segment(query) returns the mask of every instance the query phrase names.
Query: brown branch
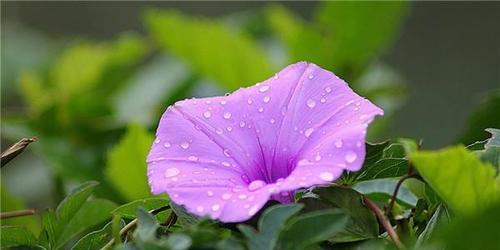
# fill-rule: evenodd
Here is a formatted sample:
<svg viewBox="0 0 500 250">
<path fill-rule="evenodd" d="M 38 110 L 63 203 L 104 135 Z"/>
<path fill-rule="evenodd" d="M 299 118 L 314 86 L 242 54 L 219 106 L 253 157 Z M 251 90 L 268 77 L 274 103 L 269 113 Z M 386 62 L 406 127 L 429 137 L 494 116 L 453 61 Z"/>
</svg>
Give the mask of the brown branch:
<svg viewBox="0 0 500 250">
<path fill-rule="evenodd" d="M 119 232 L 120 236 L 124 236 L 124 235 L 128 234 L 128 232 L 136 227 L 138 221 L 137 218 L 136 218 L 123 227 Z M 148 212 L 154 215 L 155 215 L 170 208 L 170 207 L 171 206 L 167 205 L 150 211 Z M 101 248 L 101 250 L 111 249 L 115 242 L 114 238 L 112 238 L 108 243 Z"/>
<path fill-rule="evenodd" d="M 0 214 L 0 219 L 4 219 L 16 217 L 27 216 L 36 214 L 34 209 L 28 209 L 26 210 L 18 210 L 14 211 L 2 212 Z"/>
<path fill-rule="evenodd" d="M 31 138 L 24 138 L 20 140 L 8 148 L 8 149 L 1 153 L 1 158 L 0 163 L 1 161 L 1 167 L 5 166 L 5 165 L 17 156 L 24 151 L 25 148 L 30 144 L 36 141 L 37 140 L 36 136 Z"/>
<path fill-rule="evenodd" d="M 400 188 L 404 181 L 410 178 L 418 177 L 418 174 L 413 174 L 410 165 L 409 172 L 409 173 L 401 178 L 397 183 L 394 191 L 392 195 L 388 206 L 386 207 L 385 214 L 388 215 L 390 214 L 397 198 L 398 193 L 400 189 Z"/>
<path fill-rule="evenodd" d="M 389 236 L 398 248 L 399 249 L 405 249 L 405 247 L 401 241 L 400 241 L 399 237 L 395 231 L 387 218 L 384 214 L 383 212 L 375 203 L 365 196 L 364 195 L 363 200 L 365 204 L 376 216 L 388 234 Z"/>
</svg>

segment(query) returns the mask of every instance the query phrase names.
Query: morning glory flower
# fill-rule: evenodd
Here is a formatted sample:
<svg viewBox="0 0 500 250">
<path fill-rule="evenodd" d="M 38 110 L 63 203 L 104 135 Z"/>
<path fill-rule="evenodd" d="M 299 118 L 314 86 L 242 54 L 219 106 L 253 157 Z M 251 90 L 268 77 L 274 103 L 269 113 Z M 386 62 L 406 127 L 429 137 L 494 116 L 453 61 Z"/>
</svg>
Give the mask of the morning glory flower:
<svg viewBox="0 0 500 250">
<path fill-rule="evenodd" d="M 369 101 L 353 92 L 345 82 L 330 72 L 311 63 L 301 62 L 287 67 L 268 80 L 247 88 L 242 88 L 227 96 L 182 100 L 167 108 L 160 121 L 155 140 L 147 158 L 149 183 L 153 194 L 167 193 L 173 202 L 184 207 L 194 215 L 207 216 L 225 222 L 238 222 L 247 220 L 257 213 L 269 199 L 283 203 L 292 202 L 294 190 L 328 184 L 340 177 L 343 171 L 356 171 L 361 168 L 365 154 L 364 144 L 367 127 L 376 115 L 382 115 L 383 111 Z"/>
</svg>

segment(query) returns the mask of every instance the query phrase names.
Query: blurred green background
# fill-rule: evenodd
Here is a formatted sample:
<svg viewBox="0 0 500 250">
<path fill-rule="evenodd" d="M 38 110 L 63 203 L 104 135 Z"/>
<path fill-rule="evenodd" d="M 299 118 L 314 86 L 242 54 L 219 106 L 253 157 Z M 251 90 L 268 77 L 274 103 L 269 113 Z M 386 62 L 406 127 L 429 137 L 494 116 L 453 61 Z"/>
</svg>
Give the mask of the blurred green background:
<svg viewBox="0 0 500 250">
<path fill-rule="evenodd" d="M 266 79 L 288 64 L 302 60 L 311 61 L 334 72 L 349 82 L 354 89 L 383 107 L 387 114 L 370 129 L 370 140 L 400 137 L 423 139 L 425 148 L 437 148 L 457 142 L 470 143 L 489 136 L 480 132 L 486 125 L 499 127 L 496 118 L 472 115 L 474 110 L 498 111 L 500 78 L 500 3 L 488 2 L 477 3 L 375 2 L 287 2 L 275 3 L 253 2 L 1 2 L 1 130 L 2 150 L 17 139 L 36 135 L 39 139 L 31 148 L 2 170 L 2 210 L 24 206 L 44 208 L 61 199 L 69 188 L 84 180 L 98 180 L 101 184 L 97 195 L 119 202 L 148 196 L 144 158 L 159 118 L 168 105 L 183 98 L 219 95 Z"/>
</svg>

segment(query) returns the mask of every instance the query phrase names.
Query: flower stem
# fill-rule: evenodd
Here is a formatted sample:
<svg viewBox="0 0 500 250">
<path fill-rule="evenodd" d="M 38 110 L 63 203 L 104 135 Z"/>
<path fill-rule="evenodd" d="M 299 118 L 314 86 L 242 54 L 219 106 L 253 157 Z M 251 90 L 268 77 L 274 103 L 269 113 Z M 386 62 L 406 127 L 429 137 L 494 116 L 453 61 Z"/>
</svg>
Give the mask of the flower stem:
<svg viewBox="0 0 500 250">
<path fill-rule="evenodd" d="M 383 212 L 375 203 L 365 196 L 364 195 L 363 200 L 365 204 L 376 216 L 394 243 L 398 248 L 399 249 L 405 249 L 405 247 L 401 241 L 400 241 L 399 237 L 395 231 L 387 218 L 384 214 Z"/>
<path fill-rule="evenodd" d="M 418 177 L 418 174 L 414 174 L 410 172 L 410 173 L 402 177 L 397 183 L 394 191 L 392 195 L 389 203 L 385 210 L 385 214 L 388 215 L 390 214 L 397 198 L 398 193 L 400 189 L 400 188 L 404 181 L 410 178 Z"/>
</svg>

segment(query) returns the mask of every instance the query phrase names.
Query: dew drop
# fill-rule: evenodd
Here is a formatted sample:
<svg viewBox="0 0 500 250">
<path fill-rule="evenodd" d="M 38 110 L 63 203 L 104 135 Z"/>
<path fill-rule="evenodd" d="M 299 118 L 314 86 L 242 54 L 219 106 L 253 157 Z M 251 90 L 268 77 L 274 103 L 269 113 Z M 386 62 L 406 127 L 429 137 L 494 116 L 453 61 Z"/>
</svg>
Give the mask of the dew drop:
<svg viewBox="0 0 500 250">
<path fill-rule="evenodd" d="M 198 159 L 198 157 L 194 156 L 190 156 L 189 155 L 188 160 L 193 161 L 197 161 Z"/>
<path fill-rule="evenodd" d="M 222 161 L 224 162 L 221 162 L 222 165 L 226 167 L 230 167 L 232 165 L 228 162 Z"/>
<path fill-rule="evenodd" d="M 184 142 L 180 144 L 180 147 L 184 149 L 188 149 L 190 146 L 191 145 L 187 142 Z"/>
<path fill-rule="evenodd" d="M 230 152 L 228 149 L 224 149 L 223 152 L 223 154 L 227 157 L 231 157 Z"/>
<path fill-rule="evenodd" d="M 179 169 L 175 168 L 168 168 L 165 172 L 164 176 L 167 178 L 173 177 L 177 176 L 180 172 Z"/>
<path fill-rule="evenodd" d="M 320 173 L 319 177 L 321 180 L 328 181 L 333 181 L 334 177 L 332 173 L 328 172 L 323 172 L 321 173 Z"/>
<path fill-rule="evenodd" d="M 351 163 L 352 163 L 356 160 L 357 156 L 356 153 L 355 153 L 351 151 L 350 151 L 346 153 L 345 158 L 346 162 Z"/>
<path fill-rule="evenodd" d="M 245 125 L 245 122 L 244 121 L 240 121 L 239 125 L 242 129 Z"/>
<path fill-rule="evenodd" d="M 265 103 L 269 103 L 271 98 L 269 97 L 271 96 L 266 96 L 263 98 L 263 102 Z"/>
<path fill-rule="evenodd" d="M 305 130 L 304 134 L 307 138 L 311 136 L 311 135 L 314 131 L 314 128 L 309 128 Z"/>
<path fill-rule="evenodd" d="M 222 199 L 225 200 L 229 200 L 232 196 L 233 195 L 229 193 L 226 193 L 222 194 Z"/>
<path fill-rule="evenodd" d="M 270 123 L 273 124 L 275 123 L 275 119 L 270 119 Z"/>
<path fill-rule="evenodd" d="M 341 148 L 343 145 L 343 144 L 342 140 L 337 140 L 335 143 L 335 147 L 337 148 Z"/>
<path fill-rule="evenodd" d="M 259 88 L 259 92 L 263 93 L 269 90 L 270 86 L 268 85 L 264 85 Z"/>
<path fill-rule="evenodd" d="M 229 132 L 230 132 L 234 129 L 230 126 L 225 129 Z"/>
<path fill-rule="evenodd" d="M 267 184 L 264 181 L 260 180 L 255 180 L 250 183 L 248 187 L 249 191 L 254 191 L 259 189 L 265 186 Z"/>
<path fill-rule="evenodd" d="M 251 105 L 253 102 L 253 100 L 249 98 L 247 101 L 248 105 Z"/>
<path fill-rule="evenodd" d="M 213 210 L 211 211 L 215 211 L 214 212 L 219 210 L 220 209 L 220 205 L 218 204 L 214 204 L 215 205 L 212 205 L 211 209 Z"/>
<path fill-rule="evenodd" d="M 332 91 L 331 87 L 326 87 L 325 90 L 325 92 L 330 93 Z"/>
<path fill-rule="evenodd" d="M 321 160 L 321 156 L 318 152 L 315 157 L 316 162 L 317 161 L 320 161 Z"/>
<path fill-rule="evenodd" d="M 220 135 L 221 133 L 222 135 L 223 131 L 221 128 L 217 128 L 216 127 L 215 132 Z"/>
<path fill-rule="evenodd" d="M 259 107 L 261 108 L 258 108 L 258 112 L 262 113 L 264 111 L 263 107 Z"/>
<path fill-rule="evenodd" d="M 225 112 L 223 115 L 224 119 L 230 119 L 232 115 L 230 112 Z"/>
<path fill-rule="evenodd" d="M 159 142 L 162 141 L 158 138 L 155 140 L 155 144 L 161 143 Z"/>
<path fill-rule="evenodd" d="M 211 104 L 211 100 L 206 100 L 205 103 L 207 104 Z"/>
<path fill-rule="evenodd" d="M 203 114 L 204 117 L 208 119 L 209 118 L 211 117 L 211 112 L 209 111 L 205 111 Z"/>
<path fill-rule="evenodd" d="M 204 210 L 205 209 L 201 206 L 199 206 L 196 208 L 197 212 L 203 212 Z"/>
<path fill-rule="evenodd" d="M 312 109 L 313 108 L 316 106 L 316 102 L 314 100 L 310 99 L 308 99 L 306 103 L 307 106 Z"/>
<path fill-rule="evenodd" d="M 326 103 L 327 99 L 326 101 L 326 97 L 325 99 L 324 97 L 320 99 L 321 104 L 322 103 Z"/>
<path fill-rule="evenodd" d="M 312 74 L 308 76 L 308 79 L 313 79 L 314 77 Z"/>
<path fill-rule="evenodd" d="M 244 194 L 240 194 L 239 196 L 238 194 L 238 198 L 242 200 L 246 199 L 247 197 L 248 196 Z"/>
<path fill-rule="evenodd" d="M 241 178 L 244 182 L 249 183 L 250 181 L 247 175 L 242 175 Z"/>
<path fill-rule="evenodd" d="M 228 102 L 224 100 L 223 100 L 219 103 L 222 105 L 224 105 Z"/>
<path fill-rule="evenodd" d="M 167 142 L 162 145 L 166 148 L 170 148 L 171 146 L 172 145 L 168 142 Z"/>
<path fill-rule="evenodd" d="M 256 212 L 257 214 L 258 209 L 259 209 L 258 205 L 253 205 L 249 210 L 248 214 L 251 216 L 253 216 Z"/>
</svg>

